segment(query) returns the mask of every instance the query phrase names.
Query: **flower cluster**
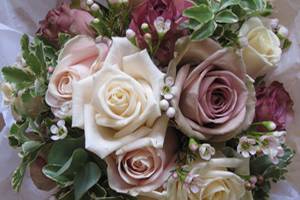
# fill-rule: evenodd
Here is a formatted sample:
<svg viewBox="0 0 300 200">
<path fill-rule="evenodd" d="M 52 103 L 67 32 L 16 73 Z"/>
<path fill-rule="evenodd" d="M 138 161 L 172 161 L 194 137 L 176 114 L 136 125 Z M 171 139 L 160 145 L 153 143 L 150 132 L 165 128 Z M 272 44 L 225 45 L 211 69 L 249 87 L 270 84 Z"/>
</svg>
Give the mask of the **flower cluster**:
<svg viewBox="0 0 300 200">
<path fill-rule="evenodd" d="M 4 82 L 1 86 L 5 103 L 11 106 L 16 122 L 12 125 L 8 138 L 11 146 L 19 149 L 22 162 L 13 174 L 12 183 L 14 190 L 19 190 L 27 167 L 29 167 L 35 184 L 40 188 L 57 187 L 55 196 L 58 200 L 67 199 L 122 199 L 141 198 L 183 200 L 225 200 L 266 199 L 271 182 L 282 179 L 294 153 L 286 144 L 288 125 L 293 122 L 293 102 L 283 84 L 264 78 L 277 65 L 288 42 L 288 31 L 276 20 L 263 17 L 270 9 L 267 0 L 241 1 L 137 0 L 110 0 L 104 6 L 93 0 L 86 0 L 63 4 L 49 12 L 42 22 L 35 39 L 31 42 L 26 34 L 21 39 L 22 54 L 20 63 L 2 69 Z M 263 168 L 255 163 L 264 162 Z M 272 83 L 265 86 L 265 81 Z"/>
</svg>

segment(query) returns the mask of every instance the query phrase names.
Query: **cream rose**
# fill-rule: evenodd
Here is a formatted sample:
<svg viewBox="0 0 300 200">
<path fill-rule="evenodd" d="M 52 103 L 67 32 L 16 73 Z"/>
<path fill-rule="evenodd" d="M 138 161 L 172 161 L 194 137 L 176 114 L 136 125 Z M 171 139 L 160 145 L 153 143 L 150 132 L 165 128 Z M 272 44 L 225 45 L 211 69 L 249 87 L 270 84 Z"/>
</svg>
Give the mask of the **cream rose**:
<svg viewBox="0 0 300 200">
<path fill-rule="evenodd" d="M 67 116 L 71 116 L 73 83 L 82 79 L 94 73 L 100 69 L 109 49 L 110 41 L 108 40 L 99 38 L 95 41 L 94 39 L 87 36 L 80 35 L 73 38 L 66 43 L 60 54 L 58 58 L 58 64 L 55 69 L 49 83 L 48 88 L 46 95 L 46 102 L 52 109 L 53 114 L 59 118 L 63 118 Z"/>
<path fill-rule="evenodd" d="M 124 147 L 121 151 L 117 151 L 116 154 L 112 154 L 107 157 L 106 161 L 108 165 L 107 171 L 109 184 L 111 188 L 120 193 L 128 193 L 131 195 L 135 196 L 141 193 L 143 194 L 154 191 L 162 186 L 165 181 L 169 178 L 175 165 L 176 155 L 178 148 L 176 135 L 172 129 L 169 129 L 165 141 L 163 148 L 154 148 L 152 145 L 148 146 L 148 144 L 144 142 L 144 138 L 138 140 Z"/>
<path fill-rule="evenodd" d="M 152 61 L 146 50 L 140 51 L 125 38 L 114 38 L 110 51 L 105 61 L 102 69 L 93 75 L 74 84 L 73 99 L 73 126 L 84 128 L 86 140 L 86 148 L 103 158 L 126 144 L 131 142 L 139 138 L 144 137 L 148 139 L 147 142 L 153 144 L 154 147 L 162 147 L 164 139 L 164 131 L 167 125 L 166 118 L 159 118 L 161 115 L 159 104 L 160 94 L 160 88 L 162 87 L 164 74 L 159 71 Z"/>
<path fill-rule="evenodd" d="M 202 162 L 195 164 L 192 170 L 189 174 L 184 184 L 178 181 L 170 181 L 168 196 L 167 200 L 234 200 L 249 200 L 253 199 L 251 193 L 246 191 L 244 184 L 245 184 L 244 180 L 234 173 L 227 170 L 227 168 L 238 168 L 242 166 L 244 161 L 239 159 L 231 158 L 221 158 L 217 159 L 213 159 L 208 162 Z"/>
<path fill-rule="evenodd" d="M 242 55 L 244 62 L 246 66 L 247 72 L 252 78 L 255 78 L 263 75 L 273 68 L 279 62 L 281 57 L 282 51 L 280 47 L 280 41 L 276 34 L 272 30 L 266 26 L 264 24 L 258 17 L 251 18 L 243 24 L 239 32 L 239 36 L 242 40 L 245 39 L 247 40 L 246 44 L 244 48 L 242 48 Z"/>
</svg>

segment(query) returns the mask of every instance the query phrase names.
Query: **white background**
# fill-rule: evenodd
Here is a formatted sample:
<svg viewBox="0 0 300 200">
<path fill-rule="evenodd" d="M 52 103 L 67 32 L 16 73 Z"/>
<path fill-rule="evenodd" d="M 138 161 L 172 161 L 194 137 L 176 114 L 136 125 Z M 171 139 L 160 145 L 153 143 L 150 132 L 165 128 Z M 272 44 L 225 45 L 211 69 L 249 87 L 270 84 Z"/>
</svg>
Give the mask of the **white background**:
<svg viewBox="0 0 300 200">
<path fill-rule="evenodd" d="M 277 80 L 282 81 L 295 103 L 294 109 L 296 113 L 295 119 L 288 129 L 289 134 L 288 136 L 290 145 L 294 147 L 297 152 L 300 152 L 300 73 L 300 0 L 273 0 L 275 4 L 275 11 L 274 16 L 278 17 L 282 23 L 290 29 L 290 35 L 293 41 L 293 45 L 283 56 L 282 60 L 277 70 L 270 77 L 270 81 Z M 43 19 L 49 9 L 54 7 L 59 3 L 55 0 L 0 0 L 0 66 L 8 65 L 14 63 L 16 56 L 20 54 L 19 41 L 22 34 L 26 33 L 30 35 L 34 34 L 38 27 L 38 22 Z M 10 184 L 10 177 L 12 172 L 18 164 L 19 160 L 16 152 L 9 147 L 6 136 L 9 126 L 12 122 L 9 112 L 6 107 L 0 104 L 0 109 L 5 117 L 7 125 L 0 134 L 0 200 L 39 200 L 48 199 L 49 194 L 37 190 L 27 174 L 25 178 L 21 192 L 18 194 L 12 191 Z M 291 166 L 287 181 L 285 181 L 273 186 L 272 196 L 271 200 L 299 200 L 300 198 L 298 191 L 300 191 L 300 174 L 298 170 L 300 169 L 300 156 L 296 155 L 294 162 Z"/>
</svg>

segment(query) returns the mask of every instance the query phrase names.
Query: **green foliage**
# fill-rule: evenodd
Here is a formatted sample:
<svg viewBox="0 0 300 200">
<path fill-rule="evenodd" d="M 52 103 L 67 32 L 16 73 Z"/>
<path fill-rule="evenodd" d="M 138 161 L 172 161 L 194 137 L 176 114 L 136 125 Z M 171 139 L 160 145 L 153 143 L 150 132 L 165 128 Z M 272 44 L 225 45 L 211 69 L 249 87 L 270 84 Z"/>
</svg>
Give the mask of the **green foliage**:
<svg viewBox="0 0 300 200">
<path fill-rule="evenodd" d="M 4 80 L 12 85 L 14 90 L 13 92 L 15 95 L 17 100 L 13 104 L 14 111 L 19 115 L 25 119 L 35 117 L 35 115 L 28 113 L 33 105 L 34 104 L 39 103 L 39 105 L 35 105 L 35 110 L 40 109 L 40 112 L 43 112 L 46 107 L 43 102 L 37 97 L 43 97 L 47 89 L 48 81 L 48 66 L 55 66 L 57 57 L 56 54 L 56 50 L 50 46 L 44 43 L 36 37 L 32 43 L 29 42 L 29 37 L 25 34 L 21 39 L 22 58 L 23 62 L 15 66 L 8 66 L 2 68 L 2 73 Z M 38 114 L 40 113 L 34 112 Z"/>
<path fill-rule="evenodd" d="M 120 3 L 122 4 L 111 4 L 108 9 L 104 9 L 104 8 L 100 11 L 90 13 L 96 18 L 96 19 L 92 21 L 91 25 L 98 35 L 105 36 L 110 38 L 113 36 L 120 36 L 118 37 L 124 36 L 129 25 L 130 21 L 129 15 L 130 11 L 129 5 L 125 3 Z"/>
<path fill-rule="evenodd" d="M 279 158 L 279 163 L 276 165 L 271 162 L 268 156 L 264 156 L 254 157 L 251 159 L 250 164 L 251 175 L 259 176 L 260 175 L 264 177 L 264 181 L 262 185 L 258 185 L 253 191 L 253 193 L 254 199 L 265 200 L 269 199 L 269 194 L 271 187 L 271 182 L 275 182 L 275 183 L 281 180 L 285 179 L 285 174 L 288 172 L 287 167 L 290 164 L 295 153 L 293 150 L 286 146 L 284 146 L 284 150 L 285 152 L 283 157 Z"/>
<path fill-rule="evenodd" d="M 26 171 L 26 169 L 36 158 L 38 154 L 38 153 L 43 146 L 43 143 L 36 141 L 25 141 L 22 146 L 22 150 L 20 153 L 20 155 L 22 159 L 20 164 L 17 168 L 13 173 L 11 182 L 12 186 L 15 191 L 19 191 L 21 187 L 22 182 Z"/>
<path fill-rule="evenodd" d="M 268 3 L 264 0 L 222 0 L 218 1 L 212 0 L 197 0 L 195 6 L 189 8 L 184 11 L 184 16 L 189 17 L 189 23 L 188 27 L 192 32 L 191 38 L 194 40 L 202 40 L 210 37 L 220 42 L 224 46 L 238 46 L 238 31 L 244 21 L 251 17 L 255 16 L 259 16 L 266 15 L 272 10 Z"/>
</svg>

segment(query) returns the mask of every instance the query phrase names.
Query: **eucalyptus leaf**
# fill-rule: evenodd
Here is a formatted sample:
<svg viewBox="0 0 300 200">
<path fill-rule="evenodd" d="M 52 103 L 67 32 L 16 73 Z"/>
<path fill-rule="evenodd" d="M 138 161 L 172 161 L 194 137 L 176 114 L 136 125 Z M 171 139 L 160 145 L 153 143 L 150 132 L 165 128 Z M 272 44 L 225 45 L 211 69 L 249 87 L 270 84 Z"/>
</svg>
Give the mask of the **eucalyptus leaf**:
<svg viewBox="0 0 300 200">
<path fill-rule="evenodd" d="M 214 18 L 214 14 L 212 10 L 207 5 L 201 4 L 202 5 L 192 7 L 185 10 L 183 14 L 185 16 L 191 19 L 193 19 L 199 22 L 200 23 L 206 23 L 210 21 Z"/>
<path fill-rule="evenodd" d="M 217 14 L 216 18 L 216 22 L 221 23 L 227 23 L 229 24 L 238 22 L 239 20 L 238 16 L 234 14 L 231 10 L 224 10 Z"/>
<path fill-rule="evenodd" d="M 207 38 L 211 36 L 214 32 L 217 26 L 217 24 L 213 21 L 211 21 L 207 23 L 202 26 L 197 30 L 192 33 L 192 40 L 202 40 Z"/>
<path fill-rule="evenodd" d="M 80 200 L 83 195 L 98 182 L 101 176 L 101 172 L 99 168 L 95 163 L 91 162 L 88 162 L 84 167 L 75 177 L 74 182 L 74 188 L 75 200 Z"/>
<path fill-rule="evenodd" d="M 83 137 L 79 138 L 75 138 L 77 139 L 71 138 L 66 138 L 66 139 L 55 142 L 51 148 L 48 155 L 48 163 L 50 164 L 54 164 L 62 166 L 63 165 L 66 163 L 73 153 L 74 150 L 78 148 L 84 148 L 84 141 Z"/>
<path fill-rule="evenodd" d="M 45 176 L 54 181 L 62 187 L 66 187 L 71 185 L 73 183 L 73 179 L 72 177 L 68 177 L 63 175 L 57 176 L 57 171 L 62 167 L 59 165 L 52 164 L 47 164 L 47 165 L 43 167 L 42 171 Z"/>
<path fill-rule="evenodd" d="M 88 156 L 85 150 L 83 149 L 76 149 L 73 153 L 72 155 L 64 165 L 62 165 L 60 169 L 53 175 L 56 177 L 57 177 L 61 175 L 73 175 L 77 173 L 80 168 L 84 165 L 88 158 Z"/>
</svg>

